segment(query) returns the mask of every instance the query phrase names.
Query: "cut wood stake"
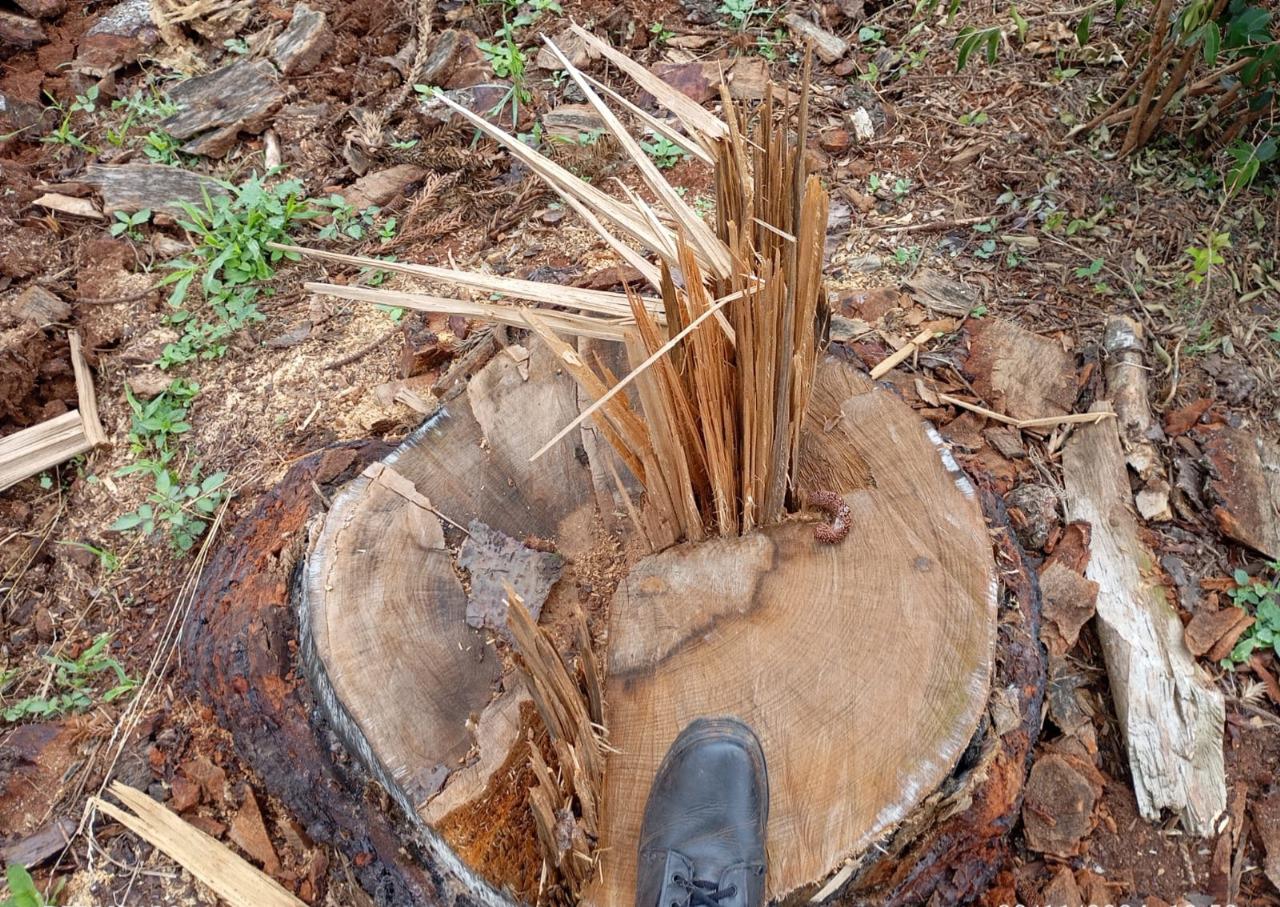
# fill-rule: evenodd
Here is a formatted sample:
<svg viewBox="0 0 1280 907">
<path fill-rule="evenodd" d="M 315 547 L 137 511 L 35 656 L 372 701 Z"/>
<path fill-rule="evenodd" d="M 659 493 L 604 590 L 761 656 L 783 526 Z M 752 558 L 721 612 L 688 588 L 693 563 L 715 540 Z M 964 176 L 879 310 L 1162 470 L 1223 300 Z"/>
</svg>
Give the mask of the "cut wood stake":
<svg viewBox="0 0 1280 907">
<path fill-rule="evenodd" d="M 140 791 L 114 781 L 109 789 L 132 813 L 99 798 L 91 798 L 90 803 L 99 810 L 135 833 L 174 860 L 233 907 L 304 907 L 303 903 L 274 880 L 234 853 L 226 846 L 191 825 Z"/>
<path fill-rule="evenodd" d="M 538 460 L 548 450 L 593 414 L 649 367 L 678 344 L 686 336 L 707 319 L 742 294 L 735 293 L 720 299 L 669 340 L 617 383 L 602 397 L 594 402 L 530 457 L 530 461 Z"/>
<path fill-rule="evenodd" d="M 932 330 L 926 329 L 909 341 L 901 348 L 873 368 L 870 373 L 871 379 L 878 380 L 900 363 L 904 361 L 912 355 L 922 346 L 937 334 Z"/>
</svg>

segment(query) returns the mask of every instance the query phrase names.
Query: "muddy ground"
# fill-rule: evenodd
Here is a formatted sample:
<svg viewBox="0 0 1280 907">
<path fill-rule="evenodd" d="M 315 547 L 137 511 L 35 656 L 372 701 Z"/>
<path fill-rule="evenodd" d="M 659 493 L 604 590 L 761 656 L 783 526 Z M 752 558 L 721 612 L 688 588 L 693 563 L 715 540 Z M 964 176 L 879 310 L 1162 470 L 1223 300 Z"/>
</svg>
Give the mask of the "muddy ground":
<svg viewBox="0 0 1280 907">
<path fill-rule="evenodd" d="M 288 235 L 308 245 L 608 289 L 628 277 L 589 231 L 495 146 L 431 112 L 411 88 L 417 50 L 457 44 L 432 81 L 488 110 L 508 86 L 478 47 L 502 26 L 503 5 L 311 1 L 327 18 L 302 61 L 282 62 L 273 43 L 299 13 L 286 3 L 23 2 L 38 32 L 0 43 L 0 436 L 56 416 L 77 405 L 66 334 L 82 334 L 110 444 L 0 492 L 0 707 L 49 698 L 60 689 L 50 657 L 75 659 L 102 633 L 125 675 L 144 683 L 107 703 L 109 670 L 90 678 L 88 707 L 0 722 L 0 847 L 77 829 L 89 798 L 112 777 L 145 790 L 248 857 L 309 904 L 368 903 L 343 855 L 316 843 L 263 789 L 192 688 L 172 645 L 206 552 L 294 462 L 343 440 L 400 440 L 447 391 L 439 382 L 478 336 L 465 320 L 378 309 L 306 293 L 303 282 L 370 280 L 353 267 L 281 261 L 257 285 L 261 319 L 229 334 L 223 354 L 155 365 L 182 334 L 160 281 L 193 243 L 176 210 L 118 231 L 92 168 L 155 162 L 241 184 L 275 164 L 313 200 L 342 195 L 355 212 L 378 206 L 356 229 L 333 215 L 296 223 Z M 1040 2 L 1020 9 L 1030 28 L 1023 44 L 956 74 L 953 41 L 963 26 L 993 23 L 1001 12 L 965 6 L 955 19 L 903 3 L 841 2 L 797 10 L 848 41 L 847 54 L 815 65 L 810 162 L 833 192 L 827 268 L 833 310 L 853 326 L 843 341 L 870 367 L 931 317 L 952 317 L 954 330 L 892 377 L 903 396 L 937 422 L 969 470 L 1011 504 L 1033 563 L 1063 539 L 1059 435 L 994 442 L 991 423 L 938 402 L 930 389 L 973 390 L 983 379 L 969 353 L 987 323 L 1017 323 L 1068 353 L 1074 408 L 1085 409 L 1099 386 L 1101 327 L 1110 313 L 1131 314 L 1148 332 L 1153 406 L 1165 429 L 1158 446 L 1174 503 L 1144 528 L 1184 622 L 1227 606 L 1239 570 L 1260 581 L 1277 578 L 1253 541 L 1207 499 L 1206 453 L 1228 429 L 1276 442 L 1280 413 L 1280 208 L 1274 174 L 1227 200 L 1221 187 L 1222 157 L 1168 137 L 1125 159 L 1108 135 L 1069 135 L 1123 71 L 1122 53 L 1139 20 L 1099 22 L 1103 37 L 1081 50 L 1071 29 L 1077 11 Z M 1280 689 L 1274 652 L 1232 668 L 1201 659 L 1227 697 L 1226 754 L 1232 817 L 1218 837 L 1202 841 L 1138 817 L 1096 638 L 1087 627 L 1050 679 L 1073 689 L 1089 729 L 1059 727 L 1050 707 L 1044 745 L 1083 746 L 1100 795 L 1089 806 L 1036 805 L 1082 813 L 1079 830 L 1051 848 L 1013 828 L 1013 854 L 984 897 L 991 904 L 1081 898 L 1087 903 L 1280 903 L 1264 867 L 1280 858 Z M 710 106 L 721 67 L 748 98 L 768 73 L 784 85 L 798 80 L 798 52 L 777 11 L 735 24 L 726 10 L 707 0 L 650 3 L 642 10 L 568 0 L 522 27 L 528 93 L 512 130 L 543 138 L 559 161 L 594 180 L 637 183 L 614 145 L 578 125 L 568 81 L 538 64 L 536 35 L 559 35 L 570 19 L 587 24 Z M 152 848 L 101 816 L 61 846 L 38 847 L 37 883 L 65 904 L 215 903 L 212 895 Z M 130 466 L 153 453 L 129 402 L 158 396 L 176 378 L 200 386 L 168 447 L 182 476 L 226 474 L 208 530 L 183 552 L 172 533 L 109 528 L 144 504 L 154 485 Z M 112 100 L 161 97 L 192 77 L 243 60 L 271 60 L 288 71 L 270 108 L 185 152 L 164 140 L 157 108 L 113 106 Z M 1205 281 L 1195 282 L 1188 250 L 1216 232 L 1231 239 Z M 695 204 L 709 197 L 710 172 L 689 159 L 667 171 Z M 33 287 L 62 301 L 32 320 Z M 572 139 L 546 141 L 558 112 Z M 587 68 L 622 87 L 598 60 Z"/>
</svg>

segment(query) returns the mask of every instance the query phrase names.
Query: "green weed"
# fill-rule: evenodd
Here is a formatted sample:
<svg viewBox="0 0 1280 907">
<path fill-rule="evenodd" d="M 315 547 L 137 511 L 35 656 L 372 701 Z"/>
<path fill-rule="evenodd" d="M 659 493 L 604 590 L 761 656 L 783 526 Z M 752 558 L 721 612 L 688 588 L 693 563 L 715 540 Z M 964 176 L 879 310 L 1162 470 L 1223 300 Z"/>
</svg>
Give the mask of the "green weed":
<svg viewBox="0 0 1280 907">
<path fill-rule="evenodd" d="M 727 17 L 734 28 L 739 31 L 745 31 L 753 18 L 772 16 L 774 9 L 757 5 L 757 0 L 723 0 L 717 11 Z"/>
<path fill-rule="evenodd" d="M 136 511 L 121 516 L 109 527 L 109 531 L 124 532 L 139 530 L 148 537 L 160 529 L 167 530 L 172 546 L 179 552 L 188 552 L 207 528 L 209 520 L 225 499 L 226 472 L 213 473 L 201 479 L 199 464 L 193 466 L 191 474 L 185 481 L 178 470 L 152 460 L 142 460 L 119 471 L 118 475 L 131 471 L 149 471 L 154 478 L 154 489 Z"/>
<path fill-rule="evenodd" d="M 48 694 L 28 697 L 5 709 L 0 714 L 8 722 L 15 722 L 30 718 L 46 718 L 85 711 L 93 705 L 94 697 L 98 693 L 96 676 L 105 672 L 112 672 L 115 683 L 100 694 L 101 701 L 110 702 L 129 693 L 135 688 L 137 681 L 128 677 L 120 663 L 106 654 L 112 635 L 104 633 L 96 637 L 94 642 L 73 661 L 50 656 L 43 657 L 54 669 Z"/>
<path fill-rule="evenodd" d="M 265 320 L 255 304 L 260 289 L 257 284 L 270 278 L 281 259 L 297 260 L 297 255 L 268 249 L 268 244 L 286 239 L 290 230 L 322 213 L 306 201 L 301 182 L 295 179 L 271 184 L 257 174 L 240 186 L 224 184 L 230 195 L 210 198 L 206 192 L 203 209 L 183 202 L 187 218 L 178 222 L 197 243 L 191 254 L 168 263 L 170 273 L 160 280 L 160 286 L 172 286 L 168 302 L 174 310 L 168 320 L 184 327 L 180 342 L 167 345 L 157 365 L 164 369 L 197 357 L 212 359 L 224 355 L 229 337 L 249 324 Z M 187 297 L 197 277 L 205 302 L 215 317 L 209 321 L 198 317 Z"/>
<path fill-rule="evenodd" d="M 1224 264 L 1223 250 L 1231 248 L 1230 234 L 1226 232 L 1220 233 L 1211 231 L 1205 234 L 1206 242 L 1204 246 L 1189 245 L 1184 254 L 1191 259 L 1190 270 L 1185 279 L 1197 287 L 1211 274 L 1213 267 Z"/>
<path fill-rule="evenodd" d="M 10 894 L 0 903 L 0 907 L 50 907 L 53 902 L 47 901 L 36 886 L 26 868 L 18 864 L 11 864 L 6 869 L 6 879 Z M 58 890 L 62 887 L 59 882 Z"/>
<path fill-rule="evenodd" d="M 687 151 L 677 144 L 664 137 L 659 136 L 652 142 L 640 142 L 641 146 L 659 168 L 670 169 L 682 160 L 687 155 Z"/>
<path fill-rule="evenodd" d="M 110 225 L 109 234 L 117 237 L 122 235 L 135 242 L 142 242 L 145 238 L 138 227 L 149 222 L 152 216 L 151 209 L 142 209 L 132 213 L 121 211 L 114 212 L 114 222 Z"/>
<path fill-rule="evenodd" d="M 1229 655 L 1222 663 L 1223 668 L 1248 661 L 1255 650 L 1271 648 L 1280 658 L 1280 561 L 1271 561 L 1267 566 L 1272 575 L 1269 581 L 1253 580 L 1245 570 L 1239 569 L 1235 571 L 1233 577 L 1237 585 L 1235 589 L 1229 590 L 1228 595 L 1236 606 L 1252 612 L 1255 621 L 1239 639 Z"/>
</svg>

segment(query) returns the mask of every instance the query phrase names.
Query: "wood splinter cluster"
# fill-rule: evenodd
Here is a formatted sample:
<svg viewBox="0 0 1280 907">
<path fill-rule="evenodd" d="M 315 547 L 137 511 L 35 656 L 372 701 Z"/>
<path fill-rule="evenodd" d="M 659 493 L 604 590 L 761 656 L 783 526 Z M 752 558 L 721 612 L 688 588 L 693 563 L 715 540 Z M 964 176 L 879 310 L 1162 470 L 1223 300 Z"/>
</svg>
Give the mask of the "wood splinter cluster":
<svg viewBox="0 0 1280 907">
<path fill-rule="evenodd" d="M 530 761 L 537 783 L 528 794 L 544 862 L 543 875 L 544 895 L 548 878 L 563 886 L 575 900 L 595 869 L 595 843 L 599 835 L 599 805 L 602 797 L 605 748 L 603 737 L 603 693 L 585 618 L 579 610 L 575 629 L 581 667 L 579 675 L 568 666 L 545 631 L 536 624 L 518 593 L 507 583 L 508 621 L 528 689 L 550 741 L 554 768 L 548 764 L 536 738 L 528 741 Z"/>
<path fill-rule="evenodd" d="M 309 290 L 350 299 L 478 318 L 528 328 L 550 347 L 574 379 L 595 401 L 536 452 L 535 460 L 590 417 L 647 493 L 642 516 L 631 516 L 655 550 L 682 539 L 738 535 L 778 522 L 799 504 L 795 497 L 800 431 L 812 389 L 820 326 L 827 314 L 821 271 L 829 198 L 819 179 L 807 172 L 803 137 L 808 133 L 809 62 L 797 94 L 770 88 L 753 117 L 721 87 L 725 120 L 718 118 L 600 39 L 575 25 L 574 33 L 672 111 L 683 133 L 624 102 L 646 127 L 674 139 L 715 168 L 715 221 L 701 217 L 688 205 L 596 92 L 619 97 L 576 68 L 548 38 L 548 46 L 633 162 L 649 198 L 623 184 L 624 200 L 605 193 L 442 94 L 440 100 L 529 166 L 628 264 L 642 274 L 657 296 L 592 291 L 424 265 L 377 262 L 377 268 L 501 295 L 520 302 L 481 303 L 426 294 L 310 283 Z M 632 370 L 620 380 L 596 358 L 590 361 L 561 335 L 623 343 Z M 289 247 L 299 253 L 366 267 L 371 259 Z M 633 385 L 640 411 L 622 391 Z"/>
</svg>

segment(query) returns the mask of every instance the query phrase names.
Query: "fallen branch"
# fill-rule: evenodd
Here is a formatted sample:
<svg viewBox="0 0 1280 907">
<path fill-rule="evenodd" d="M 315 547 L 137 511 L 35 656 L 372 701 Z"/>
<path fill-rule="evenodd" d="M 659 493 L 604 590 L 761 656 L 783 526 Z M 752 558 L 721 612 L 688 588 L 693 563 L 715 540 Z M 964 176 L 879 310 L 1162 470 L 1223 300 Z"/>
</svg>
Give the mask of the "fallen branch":
<svg viewBox="0 0 1280 907">
<path fill-rule="evenodd" d="M 899 364 L 909 358 L 920 348 L 938 334 L 934 330 L 926 329 L 905 344 L 898 350 L 874 367 L 869 374 L 873 380 L 878 380 Z"/>
</svg>

